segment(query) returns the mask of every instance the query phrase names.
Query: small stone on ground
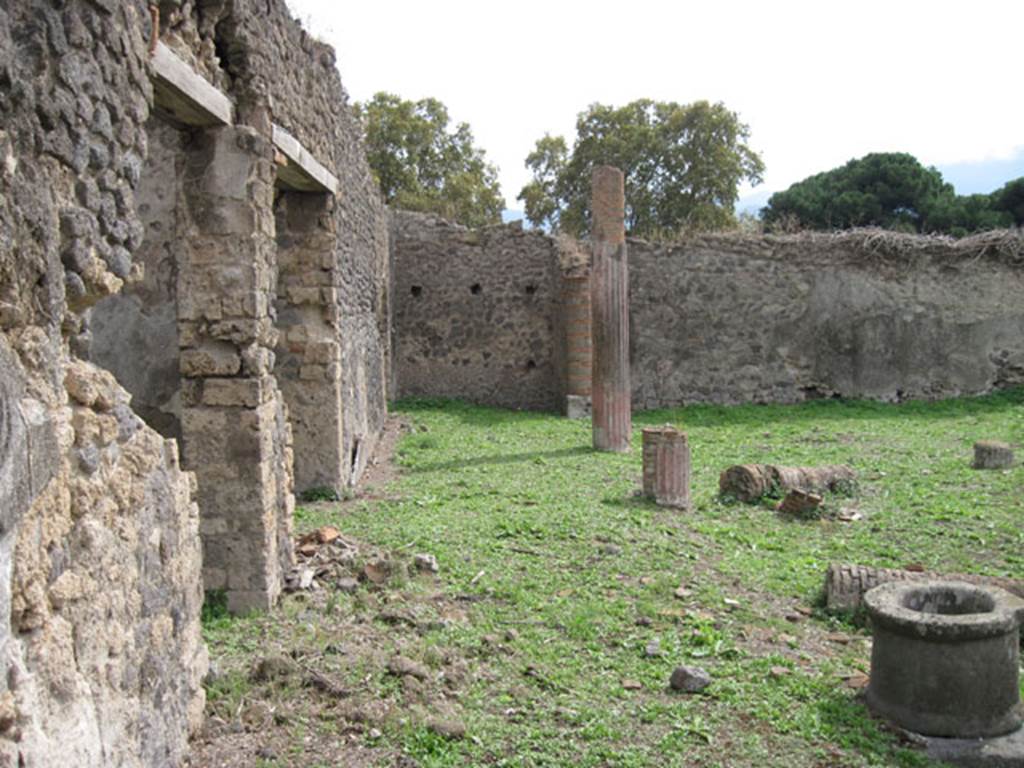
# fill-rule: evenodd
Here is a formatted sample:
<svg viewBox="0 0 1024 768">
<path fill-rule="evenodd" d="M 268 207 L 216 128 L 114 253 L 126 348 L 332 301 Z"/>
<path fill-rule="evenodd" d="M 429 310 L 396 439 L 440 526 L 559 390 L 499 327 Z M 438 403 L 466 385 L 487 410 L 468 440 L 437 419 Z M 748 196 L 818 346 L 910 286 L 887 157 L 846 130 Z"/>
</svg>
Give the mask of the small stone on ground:
<svg viewBox="0 0 1024 768">
<path fill-rule="evenodd" d="M 414 566 L 417 571 L 423 573 L 428 573 L 437 574 L 439 571 L 439 565 L 435 556 L 431 554 L 422 553 L 414 555 Z"/>
<path fill-rule="evenodd" d="M 670 679 L 670 687 L 674 690 L 690 693 L 700 692 L 710 685 L 712 681 L 710 674 L 704 669 L 697 667 L 678 666 L 673 672 Z"/>
</svg>

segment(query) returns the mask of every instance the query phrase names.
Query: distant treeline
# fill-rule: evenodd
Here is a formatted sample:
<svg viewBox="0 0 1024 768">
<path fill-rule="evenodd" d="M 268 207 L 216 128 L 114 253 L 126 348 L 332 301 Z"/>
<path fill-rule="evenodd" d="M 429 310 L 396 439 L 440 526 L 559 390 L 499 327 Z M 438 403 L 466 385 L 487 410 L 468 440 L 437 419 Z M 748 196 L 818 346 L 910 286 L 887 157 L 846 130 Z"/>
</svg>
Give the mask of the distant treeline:
<svg viewBox="0 0 1024 768">
<path fill-rule="evenodd" d="M 805 179 L 770 197 L 758 223 L 747 217 L 737 222 L 735 207 L 740 183 L 760 183 L 765 169 L 763 159 L 749 146 L 750 128 L 724 104 L 699 101 L 688 104 L 639 99 L 622 106 L 592 104 L 578 115 L 575 141 L 545 134 L 525 160 L 533 178 L 519 193 L 529 223 L 549 231 L 584 236 L 590 227 L 590 171 L 598 165 L 614 165 L 624 172 L 626 199 L 625 224 L 630 235 L 645 237 L 675 236 L 683 232 L 731 230 L 741 223 L 774 230 L 839 230 L 871 226 L 911 233 L 940 233 L 958 236 L 1024 224 L 1024 176 L 991 193 L 959 196 L 936 168 L 924 167 L 909 153 L 875 153 Z M 432 97 L 413 102 L 382 91 L 354 108 L 362 124 L 367 157 L 386 203 L 400 209 L 435 213 L 470 227 L 499 223 L 504 205 L 496 167 L 490 163 L 465 122 L 452 126 L 446 106 Z"/>
</svg>

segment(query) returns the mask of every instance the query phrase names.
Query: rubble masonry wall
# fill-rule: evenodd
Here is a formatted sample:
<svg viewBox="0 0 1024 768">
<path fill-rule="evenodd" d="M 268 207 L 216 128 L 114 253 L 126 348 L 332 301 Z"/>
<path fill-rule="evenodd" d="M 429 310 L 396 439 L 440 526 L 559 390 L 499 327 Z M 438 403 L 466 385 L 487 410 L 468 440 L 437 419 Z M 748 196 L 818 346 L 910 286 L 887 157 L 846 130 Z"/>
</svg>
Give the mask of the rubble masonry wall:
<svg viewBox="0 0 1024 768">
<path fill-rule="evenodd" d="M 292 429 L 286 403 L 289 372 L 320 377 L 337 396 L 338 461 L 329 483 L 349 483 L 361 471 L 384 418 L 389 344 L 387 224 L 329 48 L 314 41 L 291 19 L 283 2 L 162 0 L 161 40 L 236 103 L 235 126 L 198 130 L 168 123 L 154 113 L 148 48 L 152 32 L 148 2 L 18 0 L 0 9 L 0 665 L 0 765 L 169 766 L 183 762 L 189 732 L 201 723 L 206 659 L 198 622 L 204 584 L 271 601 L 290 530 Z M 294 236 L 275 227 L 293 205 L 276 187 L 271 122 L 283 126 L 339 178 L 341 191 L 300 227 L 318 229 L 319 270 L 278 270 L 280 244 Z M 252 496 L 218 498 L 226 490 L 183 470 L 174 436 L 184 439 L 183 460 L 214 480 L 218 471 Z M 278 306 L 312 312 L 323 335 L 310 345 L 302 324 L 279 322 Z M 255 541 L 269 568 L 249 574 L 231 565 L 249 559 Z M 236 531 L 231 512 L 265 515 Z M 199 526 L 210 549 L 202 563 Z M 238 551 L 218 555 L 219 542 Z"/>
<path fill-rule="evenodd" d="M 187 748 L 187 733 L 201 721 L 206 660 L 198 623 L 202 599 L 197 511 L 191 477 L 179 468 L 176 445 L 148 428 L 131 409 L 128 395 L 108 373 L 76 357 L 88 342 L 86 311 L 98 300 L 119 290 L 133 272 L 133 255 L 144 235 L 134 199 L 146 150 L 145 123 L 151 96 L 144 25 L 135 6 L 109 2 L 53 4 L 26 0 L 0 8 L 0 403 L 0 506 L 3 510 L 0 543 L 0 765 L 166 766 L 180 763 Z"/>
<path fill-rule="evenodd" d="M 560 276 L 557 245 L 553 239 L 527 232 L 516 226 L 498 226 L 472 231 L 428 215 L 393 211 L 391 232 L 394 291 L 394 362 L 398 396 L 450 397 L 505 407 L 556 410 L 565 389 L 561 348 Z"/>
<path fill-rule="evenodd" d="M 1018 234 L 1015 247 L 986 247 L 982 241 L 855 233 L 850 235 L 706 236 L 671 244 L 628 241 L 632 401 L 635 408 L 649 409 L 691 403 L 793 402 L 832 396 L 886 400 L 951 397 L 1024 384 L 1024 271 Z M 392 213 L 397 391 L 402 395 L 461 398 L 504 407 L 555 410 L 564 354 L 565 308 L 551 299 L 563 291 L 565 260 L 554 239 L 542 233 L 506 226 L 472 232 L 419 214 Z M 542 376 L 523 371 L 523 359 L 532 359 Z M 520 295 L 526 282 L 537 286 L 534 297 Z M 465 289 L 475 282 L 486 288 L 476 296 Z"/>
</svg>

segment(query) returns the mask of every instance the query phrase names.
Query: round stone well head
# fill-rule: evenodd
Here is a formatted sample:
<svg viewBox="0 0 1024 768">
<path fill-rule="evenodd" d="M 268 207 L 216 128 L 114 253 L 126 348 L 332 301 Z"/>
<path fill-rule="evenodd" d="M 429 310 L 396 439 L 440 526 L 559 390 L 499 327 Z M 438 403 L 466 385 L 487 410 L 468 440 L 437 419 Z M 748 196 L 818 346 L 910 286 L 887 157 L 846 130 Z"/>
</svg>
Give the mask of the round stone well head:
<svg viewBox="0 0 1024 768">
<path fill-rule="evenodd" d="M 871 710 L 908 730 L 926 735 L 954 738 L 976 738 L 1002 735 L 1020 728 L 1024 714 L 1021 704 L 1018 681 L 1020 619 L 1024 616 L 1024 601 L 1000 588 L 948 580 L 917 580 L 886 583 L 869 591 L 864 598 L 874 635 L 867 702 Z"/>
</svg>

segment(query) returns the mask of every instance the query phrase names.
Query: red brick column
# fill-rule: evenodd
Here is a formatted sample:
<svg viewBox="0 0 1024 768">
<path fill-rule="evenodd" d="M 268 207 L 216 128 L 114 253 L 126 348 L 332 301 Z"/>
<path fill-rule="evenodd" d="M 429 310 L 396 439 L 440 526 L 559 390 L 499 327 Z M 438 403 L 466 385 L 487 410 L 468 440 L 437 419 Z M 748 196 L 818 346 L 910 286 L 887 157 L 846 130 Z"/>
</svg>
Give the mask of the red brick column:
<svg viewBox="0 0 1024 768">
<path fill-rule="evenodd" d="M 631 431 L 628 302 L 628 274 L 624 222 L 624 180 L 621 170 L 607 166 L 594 168 L 592 176 L 592 232 L 593 260 L 591 282 L 591 301 L 593 344 L 592 393 L 592 423 L 593 445 L 596 450 L 622 452 L 628 451 Z"/>
<path fill-rule="evenodd" d="M 570 419 L 588 416 L 591 396 L 592 377 L 591 303 L 590 290 L 590 276 L 565 274 L 563 278 L 562 297 L 566 334 L 566 394 L 567 398 L 566 411 Z"/>
<path fill-rule="evenodd" d="M 659 506 L 687 509 L 690 507 L 690 452 L 687 435 L 671 426 L 667 425 L 659 428 L 644 428 L 643 433 L 643 494 L 652 497 Z"/>
</svg>

